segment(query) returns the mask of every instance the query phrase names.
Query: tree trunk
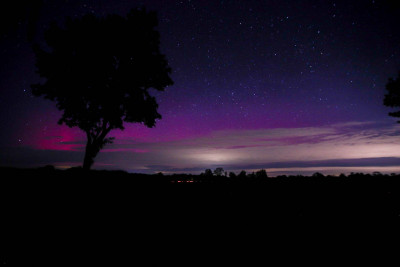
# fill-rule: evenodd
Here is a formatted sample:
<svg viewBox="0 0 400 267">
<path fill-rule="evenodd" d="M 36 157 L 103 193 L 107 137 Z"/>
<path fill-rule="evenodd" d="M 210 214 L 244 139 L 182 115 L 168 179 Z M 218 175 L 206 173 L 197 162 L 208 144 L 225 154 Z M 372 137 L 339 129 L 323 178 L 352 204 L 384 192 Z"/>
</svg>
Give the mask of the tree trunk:
<svg viewBox="0 0 400 267">
<path fill-rule="evenodd" d="M 94 159 L 97 155 L 100 150 L 100 146 L 96 140 L 94 140 L 91 142 L 90 142 L 91 140 L 88 140 L 86 147 L 84 159 L 83 164 L 83 169 L 86 170 L 90 170 L 90 169 L 94 162 Z"/>
<path fill-rule="evenodd" d="M 83 169 L 86 170 L 90 170 L 91 167 L 94 162 L 94 158 L 92 148 L 93 147 L 89 144 L 87 144 L 86 147 L 84 159 L 83 164 Z"/>
<path fill-rule="evenodd" d="M 95 135 L 91 134 L 91 132 L 90 131 L 86 131 L 87 137 L 87 141 L 84 159 L 83 164 L 83 169 L 86 170 L 90 170 L 90 169 L 94 162 L 94 159 L 102 148 L 106 143 L 112 143 L 112 138 L 106 139 L 105 140 L 106 135 L 110 132 L 111 128 L 112 127 L 107 128 L 107 124 L 106 122 L 103 126 L 103 130 Z"/>
</svg>

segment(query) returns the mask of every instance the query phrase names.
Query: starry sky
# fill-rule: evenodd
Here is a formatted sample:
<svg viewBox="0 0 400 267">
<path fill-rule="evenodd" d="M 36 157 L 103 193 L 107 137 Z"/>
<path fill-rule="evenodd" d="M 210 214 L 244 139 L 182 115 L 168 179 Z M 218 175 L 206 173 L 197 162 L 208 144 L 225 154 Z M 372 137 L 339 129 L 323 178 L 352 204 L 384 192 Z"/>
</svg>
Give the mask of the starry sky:
<svg viewBox="0 0 400 267">
<path fill-rule="evenodd" d="M 149 129 L 141 125 L 127 124 L 125 131 L 115 130 L 109 134 L 117 138 L 115 143 L 104 148 L 95 160 L 94 169 L 122 169 L 130 172 L 199 173 L 207 168 L 223 167 L 227 171 L 252 171 L 264 168 L 272 176 L 280 174 L 311 174 L 318 171 L 327 174 L 380 171 L 385 173 L 400 172 L 400 128 L 395 119 L 387 115 L 391 110 L 382 104 L 388 77 L 396 77 L 400 67 L 400 7 L 388 0 L 358 0 L 350 1 L 310 0 L 299 1 L 289 0 L 187 0 L 109 1 L 43 0 L 39 1 L 24 1 L 2 11 L 0 49 L 0 117 L 2 128 L 0 135 L 0 166 L 33 167 L 51 164 L 59 168 L 67 168 L 81 165 L 84 155 L 85 135 L 80 129 L 57 125 L 60 114 L 53 102 L 32 96 L 29 84 L 40 82 L 34 66 L 35 58 L 31 48 L 33 43 L 44 45 L 43 33 L 51 21 L 57 21 L 61 26 L 66 16 L 77 17 L 90 13 L 100 16 L 115 13 L 123 16 L 132 8 L 143 6 L 158 13 L 161 48 L 172 68 L 171 77 L 175 83 L 163 92 L 151 91 L 159 102 L 159 112 L 163 117 L 154 128 Z"/>
</svg>

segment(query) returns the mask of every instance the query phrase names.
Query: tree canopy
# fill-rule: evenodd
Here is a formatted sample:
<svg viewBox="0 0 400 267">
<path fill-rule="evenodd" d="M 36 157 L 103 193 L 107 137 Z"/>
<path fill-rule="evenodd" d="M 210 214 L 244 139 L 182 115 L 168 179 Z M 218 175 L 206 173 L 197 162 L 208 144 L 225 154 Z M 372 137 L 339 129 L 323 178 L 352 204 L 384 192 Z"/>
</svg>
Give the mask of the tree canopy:
<svg viewBox="0 0 400 267">
<path fill-rule="evenodd" d="M 397 78 L 398 79 L 389 78 L 389 80 L 387 84 L 386 85 L 387 94 L 385 94 L 384 101 L 384 105 L 390 107 L 395 108 L 399 108 L 400 106 L 400 71 Z M 389 115 L 393 117 L 400 117 L 400 111 L 396 111 L 394 112 L 390 112 Z"/>
<path fill-rule="evenodd" d="M 44 49 L 35 44 L 36 64 L 38 74 L 47 80 L 43 83 L 31 85 L 34 96 L 41 96 L 56 102 L 57 108 L 63 112 L 58 124 L 65 124 L 70 127 L 78 127 L 86 132 L 88 140 L 85 159 L 89 152 L 92 162 L 88 162 L 89 166 L 93 163 L 93 159 L 104 144 L 112 142 L 112 138 L 105 137 L 113 129 L 124 129 L 124 122 L 135 123 L 142 123 L 148 127 L 155 127 L 156 120 L 161 118 L 156 100 L 149 92 L 150 88 L 161 91 L 173 83 L 169 75 L 171 70 L 165 57 L 159 50 L 160 38 L 158 31 L 154 28 L 159 24 L 155 12 L 148 12 L 144 9 L 133 9 L 124 17 L 117 15 L 109 15 L 105 17 L 98 17 L 91 14 L 75 19 L 67 18 L 64 27 L 60 27 L 53 22 L 45 33 L 45 41 L 49 49 Z"/>
</svg>

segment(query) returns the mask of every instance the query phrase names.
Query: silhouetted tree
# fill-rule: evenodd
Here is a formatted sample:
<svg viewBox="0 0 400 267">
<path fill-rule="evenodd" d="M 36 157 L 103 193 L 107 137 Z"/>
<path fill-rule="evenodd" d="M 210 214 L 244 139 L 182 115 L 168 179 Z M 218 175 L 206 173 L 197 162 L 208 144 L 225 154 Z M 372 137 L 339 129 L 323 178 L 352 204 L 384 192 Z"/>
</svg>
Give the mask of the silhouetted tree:
<svg viewBox="0 0 400 267">
<path fill-rule="evenodd" d="M 256 177 L 260 179 L 266 178 L 268 177 L 267 174 L 266 170 L 262 169 L 256 172 Z"/>
<path fill-rule="evenodd" d="M 398 79 L 389 78 L 388 82 L 386 85 L 386 90 L 389 92 L 385 95 L 384 100 L 384 105 L 390 107 L 395 108 L 400 107 L 400 71 L 397 78 Z M 400 117 L 400 111 L 395 111 L 397 112 L 391 112 L 390 111 L 389 116 L 396 117 Z"/>
<path fill-rule="evenodd" d="M 312 177 L 318 178 L 322 178 L 325 176 L 323 174 L 319 172 L 316 172 L 312 174 Z"/>
<path fill-rule="evenodd" d="M 247 174 L 245 170 L 243 170 L 239 173 L 238 178 L 242 178 L 242 179 L 247 177 Z"/>
<path fill-rule="evenodd" d="M 247 177 L 251 179 L 252 179 L 256 178 L 256 174 L 253 172 L 248 174 L 247 173 Z"/>
<path fill-rule="evenodd" d="M 112 129 L 124 129 L 124 122 L 141 123 L 149 127 L 155 126 L 156 120 L 162 117 L 157 111 L 158 105 L 155 98 L 149 92 L 150 87 L 162 92 L 168 86 L 173 84 L 169 74 L 171 70 L 165 57 L 159 50 L 159 34 L 155 29 L 158 23 L 156 14 L 142 9 L 133 9 L 124 17 L 116 15 L 110 15 L 102 18 L 91 15 L 86 15 L 79 19 L 73 19 L 67 18 L 64 29 L 53 23 L 45 34 L 45 41 L 52 51 L 46 51 L 38 46 L 34 46 L 37 71 L 41 77 L 47 78 L 45 83 L 31 85 L 34 96 L 42 96 L 56 102 L 57 108 L 63 112 L 59 124 L 65 123 L 68 127 L 78 127 L 86 133 L 87 142 L 83 168 L 90 169 L 95 157 L 104 145 L 113 141 L 112 137 L 106 137 Z"/>
<path fill-rule="evenodd" d="M 219 167 L 214 170 L 214 174 L 217 176 L 222 176 L 224 173 L 224 169 L 221 167 Z"/>
<path fill-rule="evenodd" d="M 211 169 L 206 169 L 204 173 L 204 176 L 208 177 L 212 177 L 213 175 L 213 173 Z"/>
</svg>

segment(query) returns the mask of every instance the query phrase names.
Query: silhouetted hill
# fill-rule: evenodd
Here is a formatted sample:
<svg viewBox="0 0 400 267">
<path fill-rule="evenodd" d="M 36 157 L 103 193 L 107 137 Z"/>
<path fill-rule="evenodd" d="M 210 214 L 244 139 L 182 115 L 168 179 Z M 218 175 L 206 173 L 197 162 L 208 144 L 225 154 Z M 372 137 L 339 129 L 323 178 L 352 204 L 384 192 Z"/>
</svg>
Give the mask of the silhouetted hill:
<svg viewBox="0 0 400 267">
<path fill-rule="evenodd" d="M 361 225 L 367 222 L 394 220 L 398 222 L 400 211 L 400 176 L 354 174 L 339 177 L 316 175 L 311 177 L 295 176 L 283 176 L 274 178 L 245 176 L 240 178 L 231 178 L 223 176 L 185 175 L 160 175 L 131 174 L 121 171 L 84 171 L 80 169 L 60 171 L 49 166 L 36 169 L 22 169 L 0 168 L 1 177 L 0 181 L 1 195 L 3 259 L 9 266 L 50 265 L 54 266 L 79 264 L 93 266 L 97 263 L 111 266 L 135 264 L 144 260 L 149 264 L 138 266 L 162 266 L 155 263 L 176 263 L 189 255 L 190 259 L 182 261 L 190 266 L 215 253 L 220 255 L 222 247 L 244 240 L 263 236 L 276 251 L 279 242 L 288 242 L 288 236 L 297 246 L 301 245 L 298 236 L 309 239 L 323 235 L 326 242 L 328 234 L 335 231 L 337 225 L 355 222 Z M 322 228 L 326 230 L 321 232 L 314 230 Z"/>
</svg>

